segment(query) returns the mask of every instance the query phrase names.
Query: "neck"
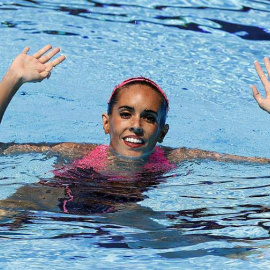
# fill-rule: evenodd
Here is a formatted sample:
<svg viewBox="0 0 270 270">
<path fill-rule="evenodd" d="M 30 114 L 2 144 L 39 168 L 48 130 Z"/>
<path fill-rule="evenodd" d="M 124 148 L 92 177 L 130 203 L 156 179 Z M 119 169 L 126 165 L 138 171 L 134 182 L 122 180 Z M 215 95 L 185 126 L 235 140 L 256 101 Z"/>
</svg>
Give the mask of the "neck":
<svg viewBox="0 0 270 270">
<path fill-rule="evenodd" d="M 111 156 L 113 159 L 125 161 L 127 162 L 130 161 L 135 162 L 133 161 L 143 162 L 143 163 L 148 161 L 149 157 L 152 155 L 155 150 L 155 148 L 151 151 L 140 156 L 139 157 L 127 156 L 122 155 L 117 152 L 110 146 L 109 147 L 108 155 L 109 159 Z"/>
</svg>

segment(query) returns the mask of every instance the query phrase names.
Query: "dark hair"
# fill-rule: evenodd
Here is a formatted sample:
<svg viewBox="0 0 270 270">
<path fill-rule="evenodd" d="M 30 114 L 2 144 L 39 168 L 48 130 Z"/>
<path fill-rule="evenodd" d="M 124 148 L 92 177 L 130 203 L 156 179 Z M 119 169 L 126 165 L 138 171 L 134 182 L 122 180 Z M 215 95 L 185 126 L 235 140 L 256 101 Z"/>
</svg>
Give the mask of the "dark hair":
<svg viewBox="0 0 270 270">
<path fill-rule="evenodd" d="M 161 126 L 164 126 L 166 122 L 167 115 L 168 109 L 168 103 L 164 97 L 160 92 L 160 90 L 150 83 L 146 82 L 148 81 L 143 81 L 137 82 L 139 81 L 135 81 L 128 83 L 123 86 L 118 88 L 113 94 L 110 99 L 110 102 L 108 103 L 107 110 L 108 115 L 110 115 L 112 114 L 113 106 L 117 103 L 118 99 L 119 92 L 123 89 L 124 89 L 132 85 L 137 85 L 135 84 L 142 85 L 146 85 L 150 87 L 157 92 L 162 99 L 161 108 L 161 123 L 160 121 Z"/>
</svg>

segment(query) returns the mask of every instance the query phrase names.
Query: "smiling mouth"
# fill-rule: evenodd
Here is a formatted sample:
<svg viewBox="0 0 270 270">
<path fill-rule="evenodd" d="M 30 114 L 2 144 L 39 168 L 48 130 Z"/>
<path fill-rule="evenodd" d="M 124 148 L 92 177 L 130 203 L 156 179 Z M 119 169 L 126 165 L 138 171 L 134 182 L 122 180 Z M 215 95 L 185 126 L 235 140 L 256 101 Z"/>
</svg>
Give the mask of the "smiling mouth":
<svg viewBox="0 0 270 270">
<path fill-rule="evenodd" d="M 143 146 L 145 143 L 143 139 L 136 137 L 137 138 L 133 137 L 126 137 L 123 139 L 125 144 L 130 147 L 135 148 Z"/>
</svg>

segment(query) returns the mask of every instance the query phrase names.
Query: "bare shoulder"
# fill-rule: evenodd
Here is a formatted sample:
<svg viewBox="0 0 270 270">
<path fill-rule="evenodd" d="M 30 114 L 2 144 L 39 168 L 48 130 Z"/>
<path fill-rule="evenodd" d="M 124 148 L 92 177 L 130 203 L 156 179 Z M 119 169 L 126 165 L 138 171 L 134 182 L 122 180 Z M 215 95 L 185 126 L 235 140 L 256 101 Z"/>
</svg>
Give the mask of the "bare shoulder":
<svg viewBox="0 0 270 270">
<path fill-rule="evenodd" d="M 66 142 L 64 143 L 60 143 L 55 145 L 51 147 L 51 151 L 59 154 L 63 156 L 66 156 L 72 158 L 76 158 L 80 157 L 93 150 L 97 147 L 97 144 L 81 143 Z"/>
<path fill-rule="evenodd" d="M 186 160 L 191 158 L 190 157 L 191 153 L 190 154 L 190 149 L 188 149 L 184 147 L 180 148 L 162 147 L 162 148 L 164 151 L 168 160 L 172 163 L 178 163 Z"/>
<path fill-rule="evenodd" d="M 208 159 L 217 160 L 222 156 L 218 153 L 214 152 L 205 150 L 197 149 L 198 148 L 191 149 L 183 147 L 181 148 L 171 148 L 167 153 L 167 157 L 169 161 L 173 163 L 177 163 L 188 160 L 201 159 Z"/>
</svg>

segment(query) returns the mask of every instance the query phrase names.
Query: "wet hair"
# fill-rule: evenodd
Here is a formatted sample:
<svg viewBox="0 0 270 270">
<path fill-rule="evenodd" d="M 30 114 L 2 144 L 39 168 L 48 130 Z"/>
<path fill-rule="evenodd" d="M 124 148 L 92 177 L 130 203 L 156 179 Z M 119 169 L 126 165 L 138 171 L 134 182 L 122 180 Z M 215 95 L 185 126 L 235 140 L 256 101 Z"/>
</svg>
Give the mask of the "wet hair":
<svg viewBox="0 0 270 270">
<path fill-rule="evenodd" d="M 133 85 L 146 85 L 153 89 L 154 91 L 158 93 L 161 98 L 161 118 L 160 125 L 163 126 L 165 125 L 168 111 L 169 107 L 168 100 L 165 94 L 158 85 L 156 85 L 152 80 L 141 77 L 138 77 L 146 80 L 136 80 L 136 77 L 135 79 L 130 81 L 131 82 L 124 83 L 125 81 L 118 86 L 115 87 L 109 100 L 107 110 L 108 115 L 112 115 L 113 106 L 117 103 L 119 94 L 120 91 Z"/>
</svg>

